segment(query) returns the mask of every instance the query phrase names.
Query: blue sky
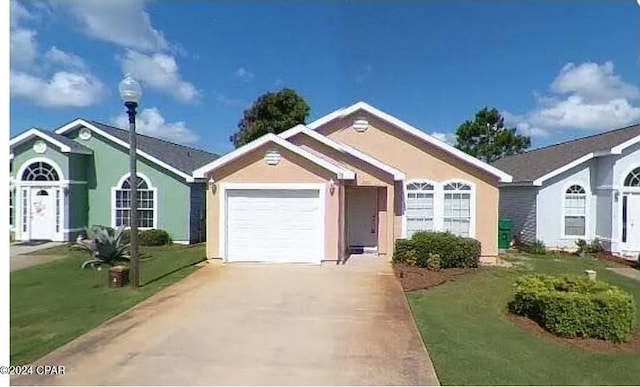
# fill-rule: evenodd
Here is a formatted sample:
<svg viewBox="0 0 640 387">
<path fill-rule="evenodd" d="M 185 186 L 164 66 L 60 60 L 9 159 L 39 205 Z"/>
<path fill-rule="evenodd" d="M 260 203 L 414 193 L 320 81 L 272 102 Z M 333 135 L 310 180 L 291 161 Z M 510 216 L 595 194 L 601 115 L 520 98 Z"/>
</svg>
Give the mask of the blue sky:
<svg viewBox="0 0 640 387">
<path fill-rule="evenodd" d="M 228 139 L 246 109 L 260 94 L 290 86 L 304 96 L 312 109 L 309 121 L 361 100 L 448 141 L 457 126 L 485 105 L 502 110 L 509 124 L 532 136 L 534 147 L 640 122 L 638 65 L 639 11 L 636 1 L 598 2 L 460 2 L 267 2 L 92 0 L 20 2 L 11 0 L 11 79 L 10 132 L 12 136 L 33 126 L 51 130 L 78 117 L 120 124 L 123 111 L 116 87 L 124 72 L 132 72 L 143 84 L 144 92 L 138 124 L 144 132 L 224 154 L 233 148 Z"/>
</svg>

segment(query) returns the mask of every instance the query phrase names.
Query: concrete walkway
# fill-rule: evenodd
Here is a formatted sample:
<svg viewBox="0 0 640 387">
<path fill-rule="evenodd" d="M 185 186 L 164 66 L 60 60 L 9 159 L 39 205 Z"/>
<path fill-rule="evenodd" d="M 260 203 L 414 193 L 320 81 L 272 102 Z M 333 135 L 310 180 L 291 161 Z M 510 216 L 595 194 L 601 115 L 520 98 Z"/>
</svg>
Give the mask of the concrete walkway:
<svg viewBox="0 0 640 387">
<path fill-rule="evenodd" d="M 49 248 L 61 245 L 63 243 L 57 242 L 48 242 L 41 244 L 32 246 L 28 245 L 12 244 L 10 247 L 10 270 L 11 272 L 33 266 L 49 262 L 66 257 L 65 255 L 48 255 L 44 256 L 32 255 L 25 255 Z"/>
<path fill-rule="evenodd" d="M 326 264 L 321 266 L 237 264 L 210 263 L 179 283 L 159 293 L 135 308 L 34 363 L 65 366 L 65 376 L 12 377 L 11 385 L 35 384 L 58 385 L 408 385 L 438 385 L 435 372 L 413 321 L 403 292 L 388 263 L 380 258 L 352 258 L 346 265 Z"/>
<path fill-rule="evenodd" d="M 623 268 L 609 268 L 609 270 L 613 271 L 616 273 L 629 278 L 633 279 L 637 281 L 640 281 L 640 270 L 635 269 L 630 267 L 627 267 Z"/>
</svg>

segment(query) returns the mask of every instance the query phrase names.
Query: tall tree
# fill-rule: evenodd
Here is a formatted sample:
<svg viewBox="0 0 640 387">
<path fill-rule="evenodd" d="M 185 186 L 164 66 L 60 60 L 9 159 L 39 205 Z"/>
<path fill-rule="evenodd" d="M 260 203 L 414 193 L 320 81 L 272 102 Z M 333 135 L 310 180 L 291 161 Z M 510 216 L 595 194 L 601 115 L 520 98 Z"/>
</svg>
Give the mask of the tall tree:
<svg viewBox="0 0 640 387">
<path fill-rule="evenodd" d="M 477 112 L 473 121 L 468 120 L 458 127 L 456 131 L 456 142 L 455 147 L 477 158 L 489 163 L 505 156 L 522 153 L 528 149 L 531 145 L 530 137 L 518 134 L 515 128 L 511 128 L 505 127 L 503 118 L 497 109 L 485 107 Z"/>
<path fill-rule="evenodd" d="M 299 124 L 304 124 L 309 113 L 310 109 L 304 98 L 293 89 L 285 88 L 277 92 L 269 92 L 261 96 L 254 102 L 252 106 L 244 111 L 243 118 L 239 121 L 237 132 L 230 136 L 230 140 L 234 145 L 237 148 L 258 138 L 268 133 L 278 134 Z"/>
</svg>

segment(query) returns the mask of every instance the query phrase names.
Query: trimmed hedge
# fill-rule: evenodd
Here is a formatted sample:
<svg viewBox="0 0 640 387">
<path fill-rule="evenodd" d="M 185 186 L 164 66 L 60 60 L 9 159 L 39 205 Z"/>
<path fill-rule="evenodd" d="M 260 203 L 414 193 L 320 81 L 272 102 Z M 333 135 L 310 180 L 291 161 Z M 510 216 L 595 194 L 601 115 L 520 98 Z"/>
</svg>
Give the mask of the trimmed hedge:
<svg viewBox="0 0 640 387">
<path fill-rule="evenodd" d="M 138 231 L 138 241 L 140 246 L 155 246 L 164 245 L 172 243 L 172 241 L 167 231 L 160 229 L 149 229 L 151 230 Z M 123 243 L 130 243 L 131 239 L 131 233 L 130 229 L 126 229 L 123 233 L 122 240 Z"/>
<path fill-rule="evenodd" d="M 627 341 L 631 336 L 636 310 L 632 295 L 616 287 L 600 281 L 592 281 L 585 277 L 572 276 L 558 277 L 542 275 L 525 275 L 515 280 L 515 296 L 509 305 L 509 309 L 514 313 L 528 317 L 536 321 L 549 331 L 561 337 L 590 337 L 619 342 Z"/>
<path fill-rule="evenodd" d="M 481 246 L 480 242 L 472 238 L 460 237 L 448 232 L 418 232 L 413 234 L 411 239 L 400 239 L 396 241 L 395 246 L 393 261 L 397 263 L 410 263 L 412 256 L 415 256 L 415 264 L 420 267 L 432 267 L 434 271 L 442 268 L 465 267 L 477 267 L 478 265 L 481 252 Z"/>
<path fill-rule="evenodd" d="M 170 237 L 167 231 L 160 229 L 152 229 L 143 231 L 139 235 L 139 241 L 142 246 L 157 246 L 169 244 L 172 242 Z"/>
</svg>

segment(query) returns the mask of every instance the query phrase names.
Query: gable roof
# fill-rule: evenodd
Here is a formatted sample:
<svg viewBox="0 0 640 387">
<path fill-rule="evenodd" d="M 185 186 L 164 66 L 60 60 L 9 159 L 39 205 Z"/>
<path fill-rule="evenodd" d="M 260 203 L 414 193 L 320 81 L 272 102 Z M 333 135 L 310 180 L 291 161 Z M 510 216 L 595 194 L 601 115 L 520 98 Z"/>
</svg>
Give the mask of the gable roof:
<svg viewBox="0 0 640 387">
<path fill-rule="evenodd" d="M 404 180 L 406 175 L 402 172 L 356 149 L 327 137 L 303 125 L 297 125 L 297 126 L 279 134 L 280 137 L 287 139 L 296 135 L 302 133 L 320 142 L 329 147 L 341 152 L 346 153 L 367 163 L 393 176 L 395 180 Z"/>
<path fill-rule="evenodd" d="M 289 142 L 282 138 L 271 133 L 268 133 L 261 137 L 244 145 L 239 148 L 196 170 L 192 173 L 194 178 L 205 178 L 206 174 L 256 149 L 269 142 L 275 143 L 292 152 L 297 154 L 321 167 L 334 173 L 341 179 L 347 179 L 351 180 L 355 178 L 355 173 L 344 167 L 328 161 Z"/>
<path fill-rule="evenodd" d="M 36 128 L 32 128 L 16 136 L 10 140 L 10 150 L 13 154 L 13 149 L 21 143 L 33 137 L 38 137 L 58 147 L 62 153 L 68 153 L 91 154 L 93 153 L 91 149 L 83 145 L 64 136 L 51 132 Z"/>
<path fill-rule="evenodd" d="M 188 182 L 194 182 L 192 174 L 194 170 L 203 165 L 209 163 L 219 157 L 218 155 L 198 149 L 174 143 L 157 138 L 148 136 L 141 134 L 137 134 L 137 154 L 146 159 L 184 178 Z M 95 132 L 128 149 L 129 149 L 129 131 L 118 128 L 98 122 L 79 119 L 63 126 L 55 131 L 57 135 L 62 135 L 82 126 L 86 127 Z"/>
<path fill-rule="evenodd" d="M 631 126 L 569 141 L 537 149 L 521 154 L 508 156 L 495 161 L 492 165 L 509 173 L 514 177 L 513 183 L 540 185 L 546 180 L 580 164 L 594 157 L 612 154 L 619 154 L 627 147 L 640 141 L 640 123 Z"/>
<path fill-rule="evenodd" d="M 320 118 L 307 125 L 310 128 L 315 130 L 329 122 L 346 116 L 361 110 L 393 125 L 399 129 L 421 140 L 437 147 L 470 164 L 499 178 L 501 182 L 511 182 L 512 178 L 509 174 L 470 155 L 442 141 L 437 139 L 401 120 L 366 103 L 361 101 L 350 106 L 339 109 Z"/>
</svg>

